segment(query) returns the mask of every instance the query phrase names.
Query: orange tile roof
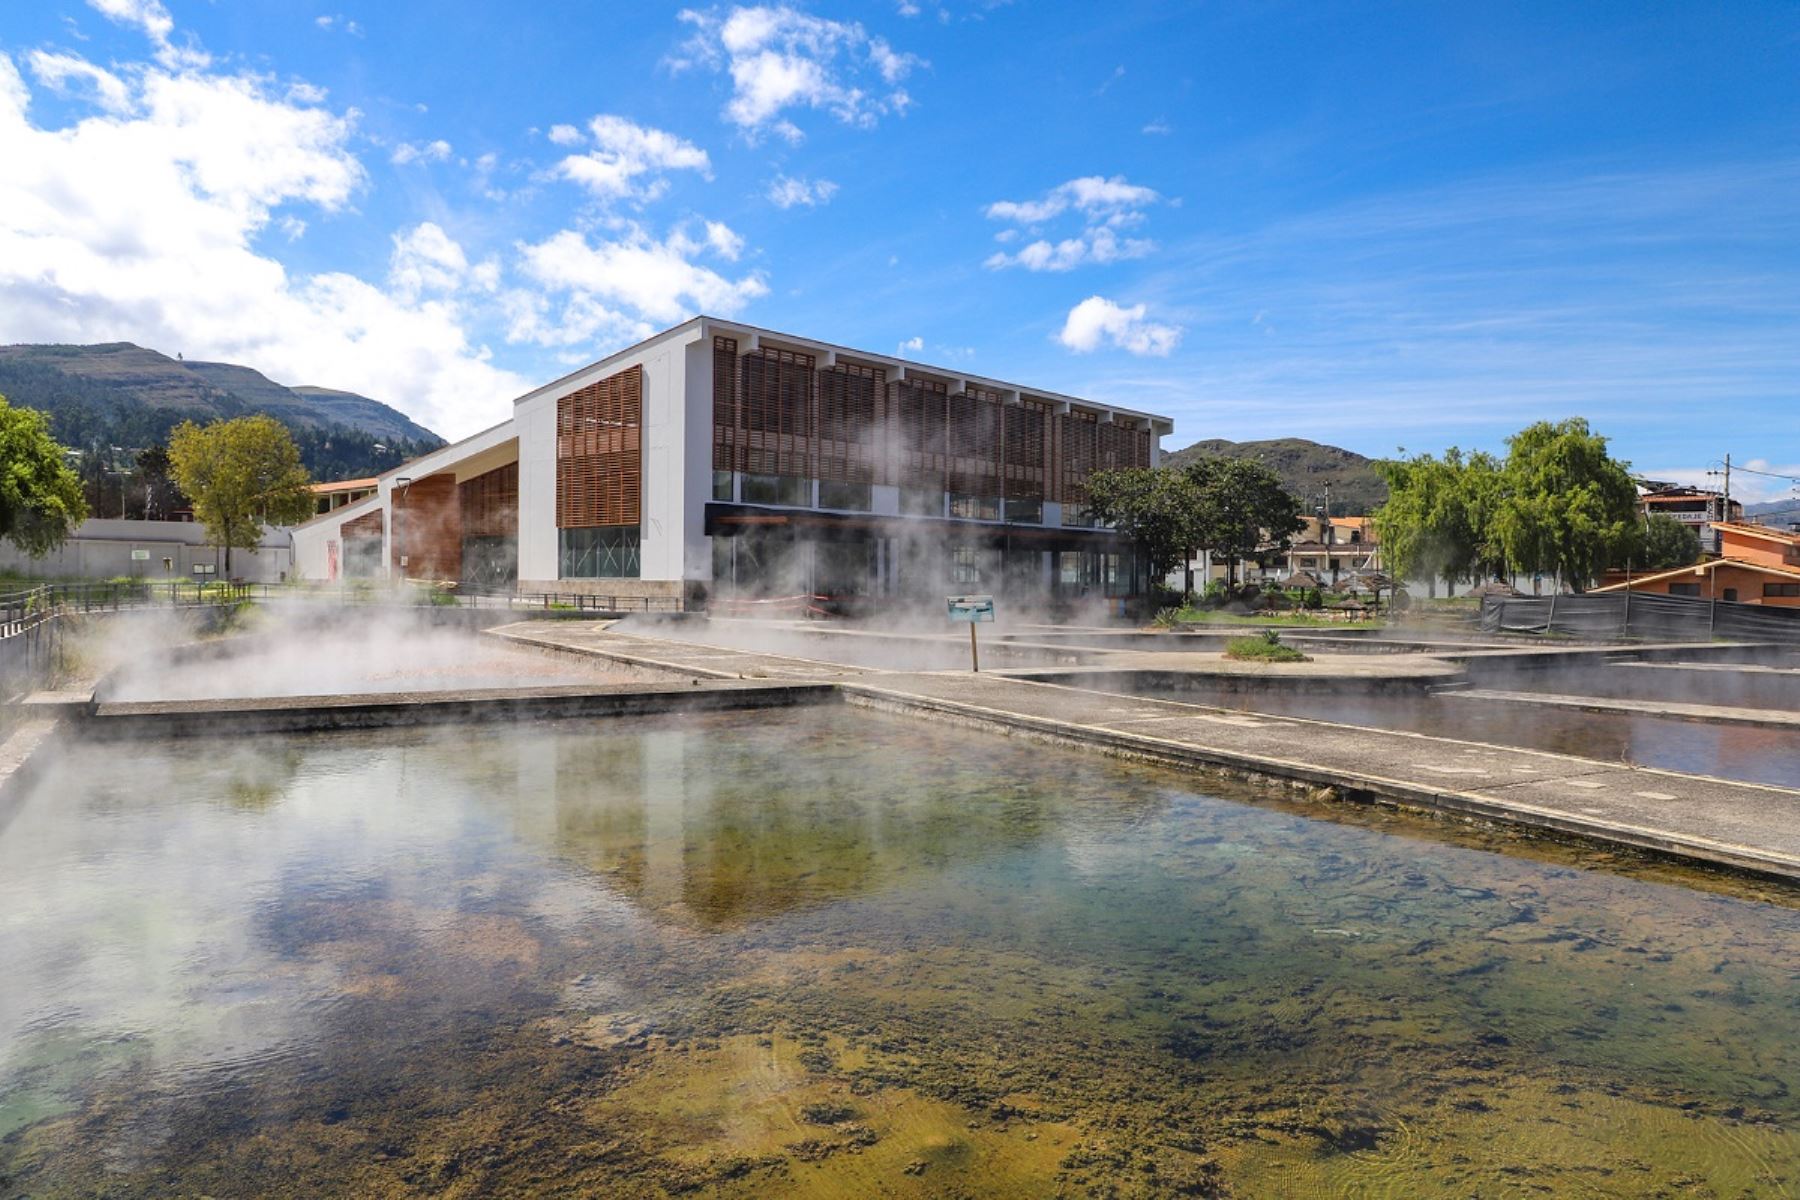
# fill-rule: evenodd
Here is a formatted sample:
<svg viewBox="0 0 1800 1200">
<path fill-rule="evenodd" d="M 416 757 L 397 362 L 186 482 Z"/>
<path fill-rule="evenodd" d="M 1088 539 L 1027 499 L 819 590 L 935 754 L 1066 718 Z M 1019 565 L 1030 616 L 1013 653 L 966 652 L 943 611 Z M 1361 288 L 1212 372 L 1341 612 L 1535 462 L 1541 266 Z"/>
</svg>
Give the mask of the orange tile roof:
<svg viewBox="0 0 1800 1200">
<path fill-rule="evenodd" d="M 1773 575 L 1786 579 L 1800 579 L 1800 569 L 1781 567 L 1734 558 L 1721 558 L 1647 575 L 1633 577 L 1629 582 L 1630 587 L 1635 588 L 1644 584 L 1686 575 L 1697 575 L 1711 572 L 1721 567 L 1730 567 Z M 1626 581 L 1591 590 L 1588 594 L 1625 590 L 1627 585 Z"/>
</svg>

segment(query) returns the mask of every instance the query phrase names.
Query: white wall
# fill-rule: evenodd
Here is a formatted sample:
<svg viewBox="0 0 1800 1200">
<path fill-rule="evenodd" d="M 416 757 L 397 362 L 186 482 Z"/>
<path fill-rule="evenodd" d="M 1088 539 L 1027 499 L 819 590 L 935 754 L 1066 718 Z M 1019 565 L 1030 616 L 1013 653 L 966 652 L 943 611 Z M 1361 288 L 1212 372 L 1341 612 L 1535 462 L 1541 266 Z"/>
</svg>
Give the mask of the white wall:
<svg viewBox="0 0 1800 1200">
<path fill-rule="evenodd" d="M 61 548 L 35 560 L 8 542 L 0 542 L 0 568 L 37 577 L 98 578 L 134 576 L 152 579 L 195 578 L 191 569 L 196 563 L 216 566 L 218 580 L 227 577 L 224 552 L 205 543 L 204 526 L 190 522 L 93 519 L 84 522 Z M 230 576 L 253 582 L 279 582 L 284 573 L 292 574 L 294 558 L 288 529 L 264 526 L 258 551 L 233 550 Z M 147 553 L 147 559 L 133 560 L 133 550 Z"/>
</svg>

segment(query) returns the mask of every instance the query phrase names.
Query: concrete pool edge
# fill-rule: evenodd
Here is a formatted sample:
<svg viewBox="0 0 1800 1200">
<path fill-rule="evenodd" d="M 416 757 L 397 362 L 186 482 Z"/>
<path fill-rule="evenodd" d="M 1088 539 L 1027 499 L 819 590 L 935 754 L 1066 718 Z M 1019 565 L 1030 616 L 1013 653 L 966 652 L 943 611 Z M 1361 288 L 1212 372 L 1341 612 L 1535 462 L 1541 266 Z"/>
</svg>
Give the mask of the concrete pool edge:
<svg viewBox="0 0 1800 1200">
<path fill-rule="evenodd" d="M 1322 789 L 1336 799 L 1380 804 L 1420 814 L 1462 816 L 1614 848 L 1624 847 L 1690 865 L 1729 870 L 1800 887 L 1800 857 L 1669 831 L 1611 822 L 1452 789 L 1440 789 L 1400 780 L 1254 755 L 913 694 L 864 683 L 838 685 L 849 705 L 897 714 L 952 720 L 959 724 L 983 726 L 1005 734 L 1021 734 L 1047 743 L 1100 751 L 1114 756 L 1190 770 L 1210 771 L 1245 781 Z"/>
<path fill-rule="evenodd" d="M 720 681 L 708 680 L 689 683 L 589 685 L 578 684 L 516 688 L 284 697 L 270 699 L 100 703 L 69 721 L 70 732 L 81 738 L 105 740 L 169 736 L 181 737 L 244 733 L 280 733 L 590 717 L 630 716 L 835 703 L 842 699 L 825 683 Z"/>
</svg>

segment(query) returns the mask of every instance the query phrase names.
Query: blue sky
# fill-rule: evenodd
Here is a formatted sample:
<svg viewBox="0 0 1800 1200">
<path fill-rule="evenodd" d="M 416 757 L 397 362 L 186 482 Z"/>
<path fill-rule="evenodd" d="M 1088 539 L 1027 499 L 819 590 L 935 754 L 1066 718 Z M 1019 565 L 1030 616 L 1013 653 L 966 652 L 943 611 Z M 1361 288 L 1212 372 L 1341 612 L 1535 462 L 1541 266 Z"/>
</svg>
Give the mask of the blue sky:
<svg viewBox="0 0 1800 1200">
<path fill-rule="evenodd" d="M 510 396 L 699 310 L 1173 415 L 1171 449 L 1203 437 L 1307 436 L 1372 454 L 1487 446 L 1534 419 L 1586 415 L 1642 471 L 1697 479 L 1720 456 L 1800 475 L 1800 7 L 1783 4 L 1191 4 L 944 0 L 764 7 L 270 0 L 37 0 L 0 9 L 0 341 L 132 341 L 372 394 L 457 437 L 504 417 Z M 1742 475 L 1733 491 L 1773 499 L 1791 485 Z"/>
</svg>

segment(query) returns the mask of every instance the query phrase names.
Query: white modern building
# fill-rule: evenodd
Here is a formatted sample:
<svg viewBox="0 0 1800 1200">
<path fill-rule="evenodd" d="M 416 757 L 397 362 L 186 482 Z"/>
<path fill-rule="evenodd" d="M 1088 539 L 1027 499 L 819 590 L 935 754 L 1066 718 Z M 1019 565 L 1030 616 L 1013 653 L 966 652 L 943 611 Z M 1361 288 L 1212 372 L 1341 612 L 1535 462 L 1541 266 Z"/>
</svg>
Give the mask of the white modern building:
<svg viewBox="0 0 1800 1200">
<path fill-rule="evenodd" d="M 1086 516 L 1084 482 L 1097 469 L 1155 465 L 1169 418 L 704 316 L 697 317 L 516 399 L 511 419 L 377 478 L 373 495 L 316 517 L 293 532 L 298 577 L 316 583 L 360 578 L 452 581 L 468 588 L 666 598 L 692 607 L 716 598 L 808 594 L 847 602 L 898 595 L 1025 588 L 1118 594 L 1133 590 L 1130 549 Z"/>
</svg>

